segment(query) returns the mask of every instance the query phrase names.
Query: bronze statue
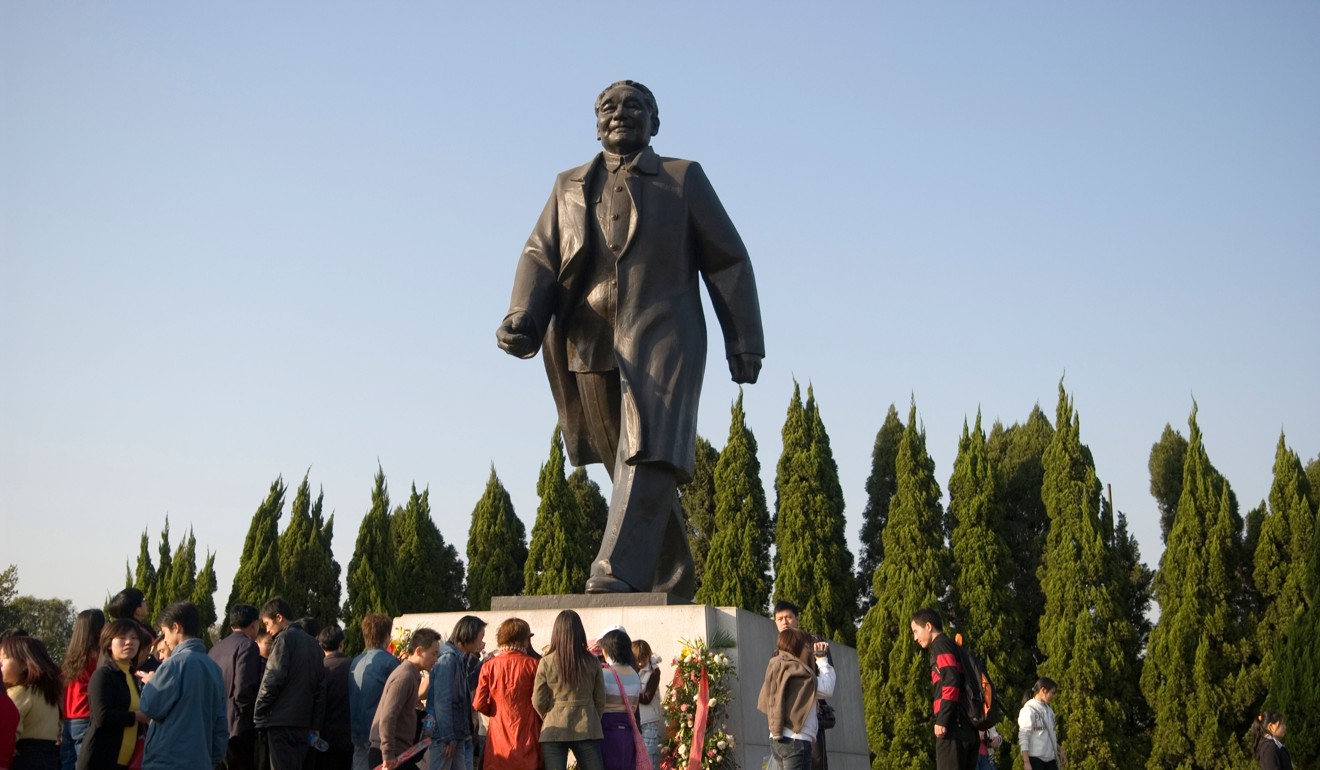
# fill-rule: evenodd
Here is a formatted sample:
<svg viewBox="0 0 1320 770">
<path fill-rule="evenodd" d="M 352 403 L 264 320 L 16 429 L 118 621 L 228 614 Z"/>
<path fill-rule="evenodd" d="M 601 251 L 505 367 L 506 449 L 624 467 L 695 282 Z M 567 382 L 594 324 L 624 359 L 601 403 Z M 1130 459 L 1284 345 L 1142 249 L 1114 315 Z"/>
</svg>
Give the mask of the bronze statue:
<svg viewBox="0 0 1320 770">
<path fill-rule="evenodd" d="M 519 260 L 509 310 L 497 332 L 498 345 L 511 355 L 529 359 L 541 347 L 569 458 L 575 466 L 604 461 L 614 484 L 606 530 L 585 589 L 589 593 L 665 591 L 691 600 L 695 592 L 694 568 L 677 489 L 693 472 L 698 404 L 708 344 L 697 278 L 703 278 L 722 329 L 732 380 L 754 384 L 764 355 L 763 333 L 753 271 L 746 248 L 698 163 L 659 156 L 648 146 L 661 125 L 654 95 L 642 84 L 626 80 L 612 84 L 595 100 L 597 134 L 604 150 L 586 164 L 561 173 Z"/>
</svg>

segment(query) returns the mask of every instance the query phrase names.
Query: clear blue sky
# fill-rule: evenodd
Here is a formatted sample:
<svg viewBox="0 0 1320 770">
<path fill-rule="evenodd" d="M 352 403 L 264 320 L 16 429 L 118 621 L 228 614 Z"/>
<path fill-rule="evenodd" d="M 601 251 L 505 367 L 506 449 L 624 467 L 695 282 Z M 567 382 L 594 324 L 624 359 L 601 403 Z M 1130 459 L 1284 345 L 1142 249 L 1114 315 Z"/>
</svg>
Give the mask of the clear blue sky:
<svg viewBox="0 0 1320 770">
<path fill-rule="evenodd" d="M 1145 463 L 1166 421 L 1183 430 L 1195 397 L 1209 453 L 1247 508 L 1267 495 L 1279 431 L 1305 459 L 1320 453 L 1320 303 L 1320 4 L 1312 2 L 1022 3 L 660 3 L 612 11 L 587 3 L 47 3 L 17 0 L 0 6 L 0 565 L 18 565 L 21 592 L 93 606 L 119 587 L 142 530 L 195 528 L 200 548 L 218 551 L 219 604 L 225 601 L 251 515 L 278 474 L 294 487 L 307 469 L 336 515 L 335 555 L 346 566 L 379 460 L 400 503 L 412 482 L 429 490 L 443 535 L 464 550 L 470 514 L 493 463 L 530 530 L 536 507 L 535 480 L 556 418 L 540 362 L 510 359 L 494 346 L 518 254 L 558 172 L 594 154 L 593 97 L 610 81 L 632 77 L 656 91 L 662 118 L 658 152 L 701 160 L 754 257 L 769 354 L 746 403 L 770 494 L 792 379 L 813 384 L 839 466 L 855 548 L 873 439 L 889 404 L 916 402 L 942 486 L 946 486 L 964 419 L 1021 421 L 1038 401 L 1052 418 L 1059 378 L 1075 396 L 1084 439 L 1153 566 L 1161 549 Z M 709 363 L 700 431 L 722 447 L 735 394 L 717 346 Z"/>
</svg>

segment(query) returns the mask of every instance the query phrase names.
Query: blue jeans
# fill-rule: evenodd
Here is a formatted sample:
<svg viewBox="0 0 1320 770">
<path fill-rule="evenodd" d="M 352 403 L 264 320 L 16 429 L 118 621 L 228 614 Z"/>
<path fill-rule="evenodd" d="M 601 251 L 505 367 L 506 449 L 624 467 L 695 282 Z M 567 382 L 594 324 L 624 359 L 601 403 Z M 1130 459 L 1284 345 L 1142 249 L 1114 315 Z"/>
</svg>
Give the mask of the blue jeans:
<svg viewBox="0 0 1320 770">
<path fill-rule="evenodd" d="M 640 724 L 640 731 L 654 770 L 660 770 L 660 746 L 664 724 L 663 720 Z"/>
<path fill-rule="evenodd" d="M 812 742 L 798 739 L 792 740 L 771 740 L 770 747 L 772 758 L 777 761 L 781 770 L 811 770 L 812 750 Z"/>
<path fill-rule="evenodd" d="M 61 770 L 75 770 L 78 757 L 81 751 L 83 739 L 89 727 L 90 719 L 86 718 L 65 719 L 62 725 L 60 754 L 61 764 Z"/>
<path fill-rule="evenodd" d="M 988 754 L 980 754 L 978 759 L 977 770 L 996 770 L 992 757 Z"/>
<path fill-rule="evenodd" d="M 444 757 L 444 743 L 433 743 L 428 750 L 428 764 L 429 770 L 473 770 L 474 752 L 473 740 L 469 738 L 456 744 L 452 757 Z"/>
<path fill-rule="evenodd" d="M 546 770 L 565 770 L 567 766 L 567 756 L 570 749 L 574 755 L 578 770 L 604 770 L 599 747 L 600 741 L 590 740 L 557 742 L 548 741 L 540 743 Z"/>
</svg>

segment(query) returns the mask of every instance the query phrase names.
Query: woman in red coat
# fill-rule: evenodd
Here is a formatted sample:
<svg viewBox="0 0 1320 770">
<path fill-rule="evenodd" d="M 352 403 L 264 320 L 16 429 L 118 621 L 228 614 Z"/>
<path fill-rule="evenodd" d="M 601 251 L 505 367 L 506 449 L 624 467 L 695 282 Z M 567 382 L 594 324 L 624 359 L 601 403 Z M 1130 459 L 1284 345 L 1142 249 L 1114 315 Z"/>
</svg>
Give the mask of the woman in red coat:
<svg viewBox="0 0 1320 770">
<path fill-rule="evenodd" d="M 542 721 L 531 704 L 538 659 L 531 647 L 531 630 L 527 622 L 512 617 L 501 624 L 497 632 L 498 651 L 482 665 L 473 703 L 474 710 L 490 718 L 483 758 L 483 770 L 538 770 L 544 767 L 540 751 L 540 736 Z"/>
</svg>

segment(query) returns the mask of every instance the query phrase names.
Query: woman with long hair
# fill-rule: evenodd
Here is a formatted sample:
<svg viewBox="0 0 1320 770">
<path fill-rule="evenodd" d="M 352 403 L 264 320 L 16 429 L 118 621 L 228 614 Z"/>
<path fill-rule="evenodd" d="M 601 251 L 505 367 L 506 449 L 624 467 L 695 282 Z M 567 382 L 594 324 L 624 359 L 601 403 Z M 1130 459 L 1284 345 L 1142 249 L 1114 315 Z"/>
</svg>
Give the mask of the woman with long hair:
<svg viewBox="0 0 1320 770">
<path fill-rule="evenodd" d="M 134 667 L 141 642 L 137 623 L 132 620 L 117 620 L 104 627 L 99 640 L 100 664 L 92 675 L 88 687 L 91 719 L 77 763 L 77 770 L 114 770 L 128 767 L 136 749 L 140 733 L 138 720 L 139 692 Z"/>
<path fill-rule="evenodd" d="M 510 618 L 502 622 L 497 631 L 497 649 L 481 666 L 473 706 L 476 711 L 490 718 L 483 758 L 483 770 L 536 770 L 543 765 L 539 742 L 542 720 L 532 705 L 532 695 L 536 680 L 537 660 L 531 653 L 531 629 L 527 622 L 518 618 Z"/>
<path fill-rule="evenodd" d="M 633 770 L 637 767 L 636 744 L 633 735 L 633 714 L 641 688 L 641 681 L 635 669 L 631 639 L 622 628 L 616 627 L 609 630 L 597 640 L 605 659 L 604 677 L 606 698 L 602 719 L 603 739 L 601 745 L 602 762 L 606 770 Z"/>
<path fill-rule="evenodd" d="M 20 713 L 20 729 L 16 736 L 15 753 L 9 770 L 58 770 L 60 763 L 58 740 L 60 736 L 60 706 L 63 688 L 59 669 L 51 659 L 45 646 L 40 640 L 25 636 L 11 636 L 0 640 L 0 674 L 9 695 Z"/>
<path fill-rule="evenodd" d="M 1282 713 L 1266 709 L 1259 715 L 1251 730 L 1254 741 L 1253 753 L 1262 770 L 1292 770 L 1292 761 L 1289 753 L 1281 740 L 1286 732 L 1286 723 Z"/>
<path fill-rule="evenodd" d="M 605 689 L 601 665 L 588 648 L 585 632 L 580 617 L 573 610 L 564 610 L 557 617 L 553 626 L 549 649 L 538 665 L 534 681 L 533 706 L 543 721 L 539 739 L 547 770 L 566 770 L 568 751 L 573 752 L 579 770 L 603 770 L 599 750 L 599 743 L 602 738 L 601 716 L 605 703 Z"/>
<path fill-rule="evenodd" d="M 74 624 L 61 669 L 65 685 L 63 719 L 60 744 L 61 770 L 75 770 L 84 735 L 87 731 L 90 718 L 90 707 L 88 703 L 88 682 L 97 666 L 100 636 L 106 624 L 104 613 L 99 609 L 88 609 L 79 613 Z"/>
<path fill-rule="evenodd" d="M 788 626 L 778 634 L 776 655 L 769 661 L 756 708 L 767 715 L 772 754 L 784 770 L 810 770 L 812 758 L 812 751 L 819 729 L 816 699 L 832 696 L 835 683 L 835 673 L 828 659 L 825 646 L 817 646 L 806 632 Z M 812 657 L 816 654 L 814 672 Z"/>
</svg>

